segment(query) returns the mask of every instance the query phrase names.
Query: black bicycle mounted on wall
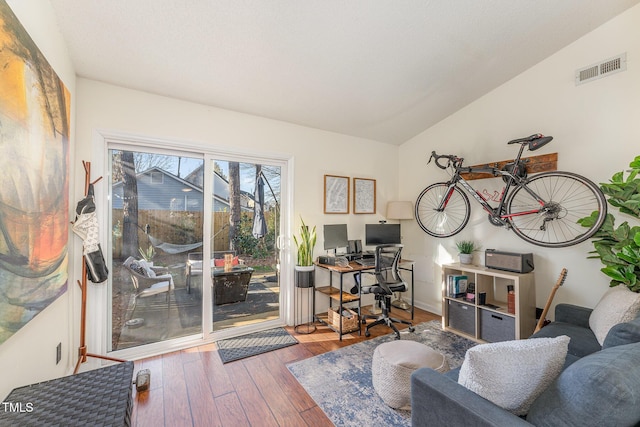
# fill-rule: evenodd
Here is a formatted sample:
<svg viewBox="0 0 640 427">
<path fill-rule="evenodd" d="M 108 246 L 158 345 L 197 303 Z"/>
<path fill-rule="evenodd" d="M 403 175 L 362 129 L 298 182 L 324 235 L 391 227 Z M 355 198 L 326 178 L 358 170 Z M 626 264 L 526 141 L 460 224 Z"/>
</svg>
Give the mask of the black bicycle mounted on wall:
<svg viewBox="0 0 640 427">
<path fill-rule="evenodd" d="M 519 237 L 530 243 L 545 247 L 556 248 L 575 245 L 591 237 L 600 227 L 604 221 L 607 211 L 606 199 L 600 188 L 588 179 L 575 173 L 559 171 L 543 172 L 527 177 L 525 161 L 520 159 L 526 146 L 531 151 L 537 150 L 551 141 L 554 137 L 535 134 L 528 137 L 512 140 L 507 144 L 521 144 L 517 157 L 503 168 L 489 167 L 463 167 L 463 158 L 453 155 L 439 155 L 433 150 L 428 163 L 434 160 L 438 168 L 451 170 L 452 176 L 449 181 L 430 185 L 419 194 L 415 207 L 415 216 L 420 227 L 429 235 L 440 238 L 446 238 L 457 234 L 466 226 L 470 217 L 470 203 L 467 195 L 460 187 L 467 191 L 482 207 L 488 214 L 489 223 L 510 229 Z M 492 207 L 482 195 L 469 184 L 461 175 L 466 173 L 487 173 L 503 179 L 505 184 L 498 207 Z M 577 223 L 579 219 L 591 216 L 593 212 L 599 212 L 596 221 L 588 228 Z M 446 159 L 446 164 L 441 163 Z"/>
</svg>

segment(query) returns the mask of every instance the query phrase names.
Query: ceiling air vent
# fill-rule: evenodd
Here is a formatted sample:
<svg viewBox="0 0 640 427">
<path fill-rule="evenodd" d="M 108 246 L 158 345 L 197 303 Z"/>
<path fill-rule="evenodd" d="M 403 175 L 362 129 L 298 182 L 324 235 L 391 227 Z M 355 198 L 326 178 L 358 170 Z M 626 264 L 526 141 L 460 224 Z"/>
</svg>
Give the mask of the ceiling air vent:
<svg viewBox="0 0 640 427">
<path fill-rule="evenodd" d="M 578 85 L 626 70 L 626 53 L 617 56 L 583 68 L 576 70 L 575 77 L 575 84 Z"/>
</svg>

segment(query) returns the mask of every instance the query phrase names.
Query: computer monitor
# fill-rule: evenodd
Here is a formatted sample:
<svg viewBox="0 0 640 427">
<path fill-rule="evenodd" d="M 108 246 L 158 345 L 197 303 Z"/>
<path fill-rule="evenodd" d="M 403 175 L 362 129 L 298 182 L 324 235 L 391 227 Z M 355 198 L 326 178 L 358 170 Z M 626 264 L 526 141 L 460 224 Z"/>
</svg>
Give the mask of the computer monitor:
<svg viewBox="0 0 640 427">
<path fill-rule="evenodd" d="M 383 244 L 401 244 L 401 228 L 400 224 L 382 224 L 365 224 L 365 242 L 366 246 L 375 246 Z"/>
<path fill-rule="evenodd" d="M 349 246 L 348 241 L 347 224 L 329 224 L 324 226 L 324 249 L 327 250 L 341 248 L 345 248 Z"/>
</svg>

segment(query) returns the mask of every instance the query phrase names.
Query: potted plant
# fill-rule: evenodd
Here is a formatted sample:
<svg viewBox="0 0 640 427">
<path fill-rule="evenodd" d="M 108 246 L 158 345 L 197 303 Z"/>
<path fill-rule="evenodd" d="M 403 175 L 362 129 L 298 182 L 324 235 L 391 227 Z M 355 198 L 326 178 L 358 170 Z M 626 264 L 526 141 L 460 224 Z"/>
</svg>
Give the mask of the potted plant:
<svg viewBox="0 0 640 427">
<path fill-rule="evenodd" d="M 153 265 L 153 259 L 155 255 L 155 251 L 153 246 L 149 245 L 146 251 L 141 247 L 139 248 L 139 252 L 142 257 L 149 265 Z"/>
<path fill-rule="evenodd" d="M 456 242 L 456 246 L 458 250 L 460 263 L 463 264 L 472 264 L 473 252 L 479 249 L 473 241 L 466 240 Z"/>
<path fill-rule="evenodd" d="M 640 292 L 640 226 L 631 225 L 626 221 L 615 228 L 615 217 L 609 213 L 601 227 L 593 237 L 594 250 L 588 258 L 599 258 L 604 265 L 601 271 L 610 278 L 610 286 L 624 285 L 634 292 Z M 630 164 L 629 175 L 625 178 L 623 171 L 615 173 L 609 183 L 601 183 L 600 188 L 607 198 L 609 204 L 617 208 L 621 213 L 640 219 L 640 181 L 637 177 L 640 173 L 640 156 L 637 156 Z M 588 227 L 594 222 L 596 217 L 595 213 L 589 217 L 583 218 L 578 221 L 581 225 Z"/>
<path fill-rule="evenodd" d="M 305 288 L 314 286 L 314 275 L 315 267 L 313 263 L 313 251 L 316 241 L 316 228 L 315 226 L 311 229 L 307 226 L 301 218 L 300 237 L 293 236 L 294 241 L 297 249 L 297 260 L 295 268 L 295 286 Z"/>
</svg>

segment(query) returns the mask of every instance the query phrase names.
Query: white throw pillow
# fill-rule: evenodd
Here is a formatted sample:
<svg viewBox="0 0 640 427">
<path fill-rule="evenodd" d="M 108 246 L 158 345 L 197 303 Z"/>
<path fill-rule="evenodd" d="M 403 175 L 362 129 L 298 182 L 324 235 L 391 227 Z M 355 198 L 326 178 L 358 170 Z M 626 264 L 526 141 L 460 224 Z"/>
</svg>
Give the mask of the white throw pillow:
<svg viewBox="0 0 640 427">
<path fill-rule="evenodd" d="M 156 276 L 155 272 L 151 267 L 147 261 L 143 260 L 139 260 L 139 265 L 143 268 L 145 272 L 145 276 L 152 278 L 155 278 Z"/>
<path fill-rule="evenodd" d="M 618 285 L 608 290 L 602 297 L 592 312 L 589 319 L 589 324 L 590 328 L 594 333 L 600 345 L 602 345 L 610 329 L 617 324 L 631 321 L 635 318 L 640 310 L 640 294 L 633 292 L 623 285 Z"/>
<path fill-rule="evenodd" d="M 564 335 L 554 338 L 535 338 L 524 340 L 508 341 L 478 345 L 468 350 L 459 373 L 459 384 L 508 411 L 516 415 L 525 415 L 536 398 L 552 383 L 562 370 L 568 349 L 569 337 Z"/>
</svg>

